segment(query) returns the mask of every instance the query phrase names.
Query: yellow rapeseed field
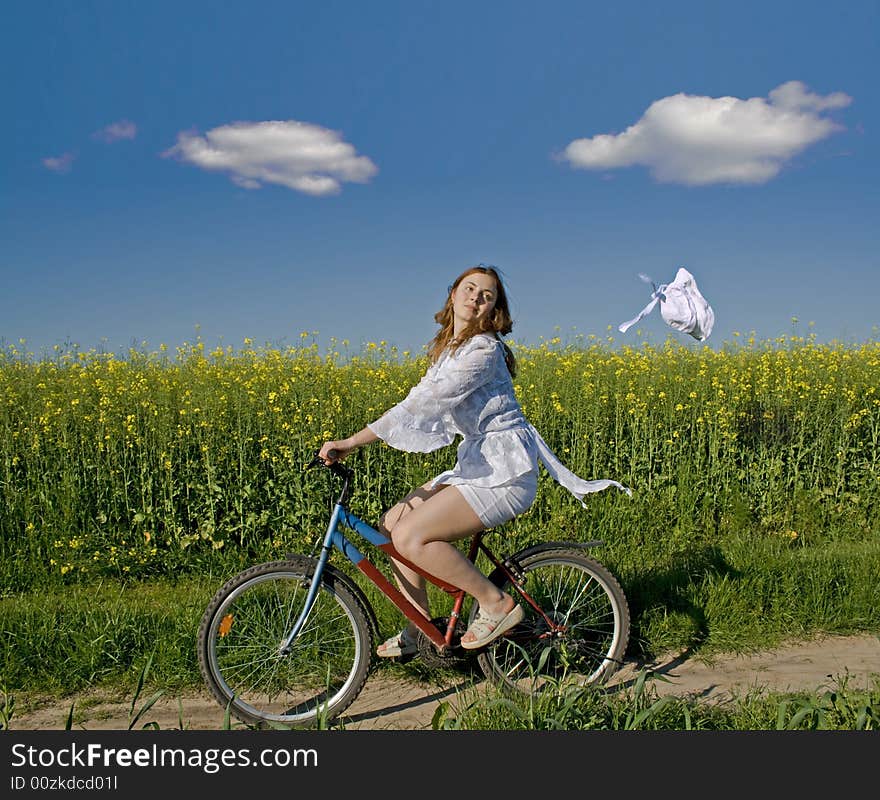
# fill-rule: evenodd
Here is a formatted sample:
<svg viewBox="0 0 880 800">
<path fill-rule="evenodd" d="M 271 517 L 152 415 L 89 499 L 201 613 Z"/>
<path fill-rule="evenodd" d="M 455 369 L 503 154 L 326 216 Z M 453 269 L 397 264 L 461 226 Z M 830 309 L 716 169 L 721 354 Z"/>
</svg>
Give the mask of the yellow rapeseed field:
<svg viewBox="0 0 880 800">
<path fill-rule="evenodd" d="M 323 476 L 301 470 L 321 441 L 354 432 L 404 396 L 428 366 L 425 353 L 402 352 L 386 343 L 368 343 L 352 356 L 345 341 L 320 351 L 313 334 L 304 333 L 295 347 L 206 348 L 200 340 L 174 348 L 134 349 L 124 355 L 58 347 L 52 357 L 35 358 L 22 346 L 0 350 L 0 471 L 3 491 L 0 525 L 4 581 L 24 586 L 45 572 L 65 581 L 91 579 L 102 574 L 161 574 L 192 561 L 237 552 L 249 557 L 311 539 L 326 510 Z M 591 520 L 633 531 L 671 530 L 680 536 L 720 537 L 744 529 L 806 546 L 816 536 L 858 537 L 876 535 L 880 474 L 880 343 L 818 344 L 810 337 L 789 336 L 761 342 L 739 335 L 716 349 L 670 339 L 658 345 L 621 346 L 608 335 L 545 340 L 534 346 L 513 344 L 520 368 L 515 383 L 524 411 L 563 460 L 582 477 L 613 477 L 634 488 L 633 500 L 602 496 L 594 502 Z M 356 455 L 360 468 L 356 506 L 374 518 L 412 484 L 453 463 L 454 447 L 427 456 L 402 454 L 380 445 Z M 547 524 L 570 529 L 584 510 L 547 484 L 532 511 L 516 523 L 523 536 L 540 536 Z"/>
</svg>

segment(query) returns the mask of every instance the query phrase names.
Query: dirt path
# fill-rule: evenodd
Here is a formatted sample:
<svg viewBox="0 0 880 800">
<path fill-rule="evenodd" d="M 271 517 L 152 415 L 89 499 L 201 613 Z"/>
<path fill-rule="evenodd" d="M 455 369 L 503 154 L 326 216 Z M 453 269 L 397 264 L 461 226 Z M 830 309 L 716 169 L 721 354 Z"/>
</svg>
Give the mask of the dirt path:
<svg viewBox="0 0 880 800">
<path fill-rule="evenodd" d="M 823 689 L 844 676 L 851 687 L 867 685 L 880 671 L 880 635 L 835 637 L 781 647 L 773 651 L 746 656 L 721 657 L 710 663 L 673 656 L 652 664 L 627 663 L 613 681 L 621 686 L 634 679 L 642 665 L 651 668 L 667 680 L 652 682 L 657 693 L 717 700 L 732 693 L 742 694 L 751 689 L 790 691 Z M 468 676 L 457 677 L 445 685 L 432 685 L 399 677 L 388 677 L 380 672 L 372 675 L 356 702 L 349 708 L 342 722 L 347 730 L 399 730 L 430 729 L 432 718 L 440 702 L 446 701 L 453 707 L 484 688 L 483 684 Z M 64 729 L 72 702 L 75 706 L 74 728 L 92 730 L 128 729 L 131 699 L 93 693 L 59 701 L 17 703 L 10 728 L 21 730 Z M 223 709 L 206 693 L 162 697 L 138 722 L 138 728 L 147 722 L 156 722 L 161 729 L 216 730 L 223 726 Z"/>
</svg>

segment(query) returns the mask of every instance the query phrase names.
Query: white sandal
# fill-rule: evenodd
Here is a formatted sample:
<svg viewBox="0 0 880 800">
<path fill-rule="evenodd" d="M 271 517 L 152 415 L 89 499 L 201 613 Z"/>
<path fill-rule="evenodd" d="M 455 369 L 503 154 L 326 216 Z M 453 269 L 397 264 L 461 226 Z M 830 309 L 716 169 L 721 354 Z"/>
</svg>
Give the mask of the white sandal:
<svg viewBox="0 0 880 800">
<path fill-rule="evenodd" d="M 417 638 L 411 634 L 408 628 L 405 629 L 391 637 L 377 647 L 376 653 L 379 657 L 388 658 L 400 657 L 415 654 L 418 650 Z"/>
<path fill-rule="evenodd" d="M 495 616 L 489 614 L 480 609 L 476 617 L 463 636 L 460 645 L 463 649 L 470 650 L 486 646 L 515 626 L 523 619 L 524 613 L 522 606 L 517 604 L 508 612 L 503 612 L 499 615 Z M 463 637 L 468 633 L 472 633 L 476 638 L 471 641 L 464 641 Z"/>
</svg>

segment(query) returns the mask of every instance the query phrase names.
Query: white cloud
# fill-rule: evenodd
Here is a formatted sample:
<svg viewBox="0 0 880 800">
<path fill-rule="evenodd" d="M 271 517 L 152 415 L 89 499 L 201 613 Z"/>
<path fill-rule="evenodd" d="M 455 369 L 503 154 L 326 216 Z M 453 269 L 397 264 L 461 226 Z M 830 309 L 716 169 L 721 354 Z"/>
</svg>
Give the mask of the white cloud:
<svg viewBox="0 0 880 800">
<path fill-rule="evenodd" d="M 237 122 L 212 129 L 202 136 L 194 132 L 182 132 L 178 135 L 177 144 L 163 153 L 163 157 L 175 157 L 205 169 L 226 172 L 236 184 L 245 188 L 256 189 L 267 183 L 277 184 L 311 195 L 325 195 L 339 193 L 342 182 L 365 183 L 379 171 L 369 157 L 357 155 L 355 148 L 343 140 L 339 133 L 306 122 L 287 121 Z"/>
<path fill-rule="evenodd" d="M 44 166 L 51 171 L 62 173 L 70 171 L 75 154 L 68 152 L 60 156 L 56 157 L 47 157 L 41 160 Z"/>
<path fill-rule="evenodd" d="M 602 170 L 639 165 L 647 167 L 658 181 L 695 186 L 722 183 L 758 184 L 766 182 L 778 174 L 786 162 L 811 145 L 842 128 L 820 112 L 849 105 L 851 98 L 840 91 L 822 97 L 811 92 L 800 81 L 790 81 L 772 90 L 766 98 L 705 97 L 679 94 L 663 98 L 652 103 L 640 120 L 620 134 L 603 134 L 571 141 L 559 158 L 579 169 Z"/>
<path fill-rule="evenodd" d="M 106 143 L 112 143 L 120 140 L 129 139 L 134 139 L 137 132 L 137 127 L 133 122 L 124 119 L 108 125 L 93 134 L 93 138 L 97 139 Z"/>
</svg>

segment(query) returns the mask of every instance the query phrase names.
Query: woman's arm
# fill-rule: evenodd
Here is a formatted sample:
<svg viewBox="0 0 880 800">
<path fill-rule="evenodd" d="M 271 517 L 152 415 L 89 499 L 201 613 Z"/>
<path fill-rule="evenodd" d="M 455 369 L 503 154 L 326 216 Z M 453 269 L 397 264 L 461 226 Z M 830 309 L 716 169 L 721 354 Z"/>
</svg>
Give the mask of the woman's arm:
<svg viewBox="0 0 880 800">
<path fill-rule="evenodd" d="M 341 440 L 324 442 L 319 452 L 319 456 L 324 460 L 325 464 L 331 464 L 346 457 L 357 448 L 371 443 L 377 441 L 379 437 L 368 428 L 366 427 L 360 431 L 345 439 Z M 329 454 L 333 452 L 332 456 Z"/>
<path fill-rule="evenodd" d="M 472 338 L 453 358 L 445 362 L 441 368 L 427 374 L 409 393 L 405 399 L 390 409 L 380 418 L 349 438 L 325 443 L 318 453 L 328 464 L 345 457 L 359 447 L 381 439 L 396 449 L 412 452 L 429 452 L 451 443 L 454 438 L 454 430 L 447 429 L 443 416 L 479 387 L 493 378 L 496 369 L 507 369 L 497 359 L 498 341 L 484 336 Z M 331 450 L 338 451 L 334 459 L 328 455 Z"/>
<path fill-rule="evenodd" d="M 436 368 L 429 371 L 404 399 L 368 426 L 378 437 L 396 449 L 412 452 L 430 452 L 451 443 L 458 430 L 450 424 L 449 413 L 472 393 L 497 376 L 499 369 L 506 369 L 496 341 L 485 336 L 475 336 Z"/>
</svg>

